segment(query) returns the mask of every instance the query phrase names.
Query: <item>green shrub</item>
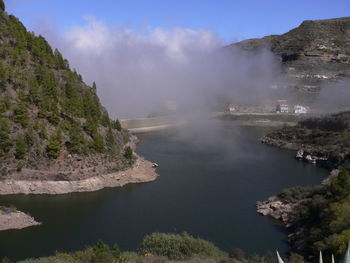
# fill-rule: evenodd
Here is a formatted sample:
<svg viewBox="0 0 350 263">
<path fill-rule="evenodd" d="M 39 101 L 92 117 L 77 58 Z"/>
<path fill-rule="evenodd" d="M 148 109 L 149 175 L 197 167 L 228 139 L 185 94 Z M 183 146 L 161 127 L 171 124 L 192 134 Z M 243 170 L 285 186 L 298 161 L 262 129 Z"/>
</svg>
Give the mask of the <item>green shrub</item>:
<svg viewBox="0 0 350 263">
<path fill-rule="evenodd" d="M 44 257 L 36 259 L 28 259 L 17 262 L 18 263 L 67 263 L 67 262 L 55 256 L 50 256 L 52 257 Z"/>
<path fill-rule="evenodd" d="M 225 256 L 225 253 L 220 250 L 212 243 L 203 239 L 195 238 L 186 233 L 178 234 L 152 233 L 154 234 L 147 235 L 143 240 L 139 251 L 143 254 L 152 254 L 160 256 L 164 256 L 172 260 L 184 260 L 192 258 L 195 256 L 207 257 L 216 258 L 221 258 Z"/>
</svg>

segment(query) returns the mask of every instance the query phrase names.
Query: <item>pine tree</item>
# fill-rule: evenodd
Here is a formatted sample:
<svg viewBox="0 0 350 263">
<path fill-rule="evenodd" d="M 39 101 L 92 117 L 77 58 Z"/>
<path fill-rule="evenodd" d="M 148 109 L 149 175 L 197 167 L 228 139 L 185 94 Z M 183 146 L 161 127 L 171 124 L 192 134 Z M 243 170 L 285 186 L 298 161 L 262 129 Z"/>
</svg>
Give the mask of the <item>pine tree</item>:
<svg viewBox="0 0 350 263">
<path fill-rule="evenodd" d="M 122 129 L 122 127 L 119 120 L 118 119 L 112 122 L 112 127 L 118 131 L 121 131 Z"/>
<path fill-rule="evenodd" d="M 57 48 L 54 50 L 54 54 L 56 61 L 56 63 L 59 68 L 64 69 L 66 68 L 66 65 L 62 55 L 61 54 Z"/>
<path fill-rule="evenodd" d="M 22 102 L 20 102 L 14 109 L 14 121 L 22 125 L 22 127 L 27 127 L 29 122 L 29 114 L 26 103 Z"/>
<path fill-rule="evenodd" d="M 28 147 L 25 140 L 25 136 L 23 135 L 19 135 L 16 140 L 15 155 L 16 158 L 19 159 L 23 159 L 23 158 L 27 152 L 28 148 Z"/>
<path fill-rule="evenodd" d="M 46 148 L 47 156 L 51 159 L 55 159 L 60 155 L 61 147 L 62 149 L 61 141 L 61 137 L 59 133 L 57 132 L 51 135 L 49 139 L 49 142 Z"/>
<path fill-rule="evenodd" d="M 0 10 L 5 11 L 5 5 L 3 0 L 0 0 Z"/>
<path fill-rule="evenodd" d="M 71 153 L 79 154 L 84 152 L 85 150 L 85 143 L 86 145 L 85 139 L 82 134 L 81 132 L 82 132 L 78 125 L 75 123 L 74 123 L 69 131 L 69 135 L 70 139 L 69 140 L 66 144 L 68 149 Z"/>
<path fill-rule="evenodd" d="M 8 120 L 0 117 L 0 156 L 4 156 L 5 154 L 9 152 L 13 145 L 12 140 L 10 136 L 11 131 Z"/>
<path fill-rule="evenodd" d="M 3 63 L 4 62 L 0 61 L 0 84 L 3 85 L 5 83 L 6 79 L 6 73 L 5 69 L 3 65 Z"/>
<path fill-rule="evenodd" d="M 129 161 L 129 164 L 132 164 L 134 160 L 133 159 L 133 151 L 131 147 L 129 146 L 128 145 L 125 149 L 124 153 L 124 157 Z"/>
<path fill-rule="evenodd" d="M 25 140 L 28 147 L 29 148 L 33 146 L 34 142 L 34 134 L 33 127 L 30 125 L 27 129 L 27 130 L 24 136 L 25 136 Z"/>
<path fill-rule="evenodd" d="M 101 136 L 98 132 L 93 135 L 93 141 L 91 147 L 97 152 L 102 153 L 104 150 L 104 140 L 102 136 Z"/>
<path fill-rule="evenodd" d="M 42 122 L 41 122 L 37 125 L 39 125 L 38 129 L 39 131 L 38 133 L 40 138 L 43 139 L 47 140 L 46 139 L 48 138 L 46 128 L 44 123 Z"/>
<path fill-rule="evenodd" d="M 110 128 L 112 127 L 109 127 L 107 132 L 106 139 L 106 145 L 108 149 L 109 154 L 111 155 L 115 155 L 116 149 L 115 149 L 116 147 L 115 140 L 112 129 Z"/>
</svg>

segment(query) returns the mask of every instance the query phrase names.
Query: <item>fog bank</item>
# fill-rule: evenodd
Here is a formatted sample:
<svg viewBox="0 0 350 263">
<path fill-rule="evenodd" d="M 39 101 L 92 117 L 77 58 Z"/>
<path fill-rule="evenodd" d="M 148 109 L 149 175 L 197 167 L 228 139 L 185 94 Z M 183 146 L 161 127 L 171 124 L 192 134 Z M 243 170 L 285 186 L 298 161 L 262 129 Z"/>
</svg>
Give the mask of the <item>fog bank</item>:
<svg viewBox="0 0 350 263">
<path fill-rule="evenodd" d="M 106 107 L 113 118 L 127 118 L 144 117 L 150 114 L 158 107 L 168 101 L 174 102 L 179 109 L 194 112 L 211 111 L 223 101 L 258 102 L 270 96 L 271 85 L 278 76 L 279 72 L 278 63 L 270 52 L 264 51 L 254 55 L 235 50 L 225 49 L 221 40 L 211 32 L 206 30 L 194 30 L 186 28 L 175 28 L 167 30 L 160 28 L 146 28 L 136 31 L 126 28 L 107 25 L 93 17 L 87 17 L 84 26 L 74 26 L 62 36 L 42 27 L 38 31 L 47 37 L 50 43 L 59 49 L 70 62 L 72 68 L 76 68 L 87 83 L 91 84 L 94 80 L 97 85 L 97 91 L 102 103 Z"/>
</svg>

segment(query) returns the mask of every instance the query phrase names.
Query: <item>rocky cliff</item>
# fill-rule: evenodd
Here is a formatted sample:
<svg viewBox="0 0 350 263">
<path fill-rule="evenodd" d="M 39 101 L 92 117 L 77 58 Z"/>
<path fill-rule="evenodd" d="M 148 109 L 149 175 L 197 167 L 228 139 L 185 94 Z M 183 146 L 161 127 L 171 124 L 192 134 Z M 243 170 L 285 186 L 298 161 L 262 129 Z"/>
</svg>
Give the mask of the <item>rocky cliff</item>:
<svg viewBox="0 0 350 263">
<path fill-rule="evenodd" d="M 300 26 L 282 35 L 273 35 L 258 39 L 250 39 L 230 45 L 228 48 L 240 48 L 247 51 L 255 52 L 262 49 L 267 49 L 273 52 L 280 61 L 284 72 L 289 79 L 291 84 L 295 85 L 300 89 L 311 91 L 317 90 L 321 83 L 336 80 L 345 76 L 350 76 L 350 17 L 339 18 L 323 20 L 306 21 L 302 22 Z"/>
</svg>

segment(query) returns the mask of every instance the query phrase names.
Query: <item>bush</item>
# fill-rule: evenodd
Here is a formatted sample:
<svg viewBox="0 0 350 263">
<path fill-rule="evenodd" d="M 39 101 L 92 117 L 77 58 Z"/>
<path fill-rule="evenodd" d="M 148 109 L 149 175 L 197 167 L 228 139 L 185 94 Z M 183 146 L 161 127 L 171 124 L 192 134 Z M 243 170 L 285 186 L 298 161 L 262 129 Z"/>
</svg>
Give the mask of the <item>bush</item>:
<svg viewBox="0 0 350 263">
<path fill-rule="evenodd" d="M 348 126 L 347 122 L 342 118 L 341 117 L 333 116 L 328 116 L 330 117 L 318 118 L 311 118 L 300 122 L 300 125 L 309 129 L 317 129 L 325 131 L 341 131 L 345 130 Z"/>
<path fill-rule="evenodd" d="M 67 262 L 57 257 L 53 256 L 49 257 L 44 257 L 36 259 L 28 259 L 21 261 L 17 262 L 20 263 L 65 263 Z"/>
<path fill-rule="evenodd" d="M 243 260 L 245 259 L 245 255 L 242 249 L 238 248 L 232 248 L 229 253 L 229 258 L 235 258 L 233 259 Z"/>
<path fill-rule="evenodd" d="M 149 235 L 148 235 L 143 239 L 140 250 L 141 254 L 152 254 L 160 256 L 164 256 L 172 260 L 184 260 L 192 258 L 195 256 L 217 258 L 221 258 L 226 255 L 212 243 L 208 241 L 193 237 L 186 233 L 182 233 L 181 235 L 177 234 L 154 233 Z"/>
</svg>

